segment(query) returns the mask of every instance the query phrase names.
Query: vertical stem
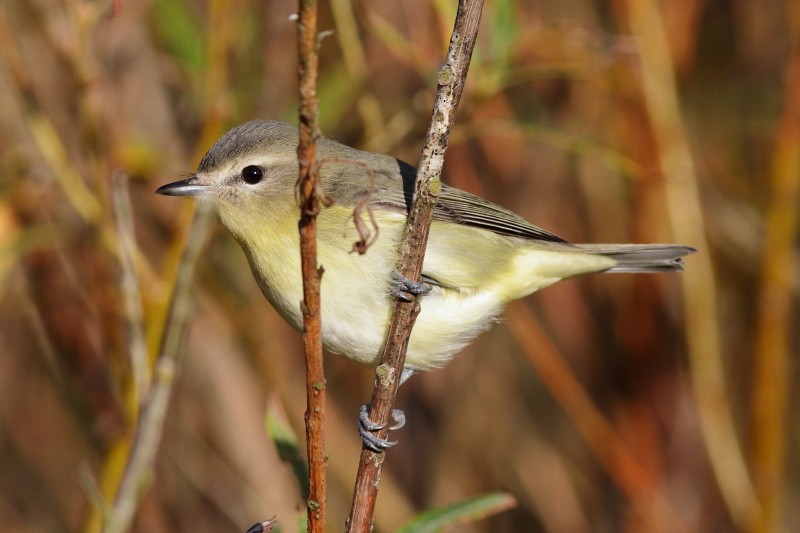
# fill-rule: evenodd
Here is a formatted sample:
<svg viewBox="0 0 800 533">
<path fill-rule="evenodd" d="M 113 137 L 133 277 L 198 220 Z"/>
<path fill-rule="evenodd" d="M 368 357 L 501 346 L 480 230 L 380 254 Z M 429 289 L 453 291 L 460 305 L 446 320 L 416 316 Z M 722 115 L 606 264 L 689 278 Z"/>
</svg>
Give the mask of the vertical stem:
<svg viewBox="0 0 800 533">
<path fill-rule="evenodd" d="M 144 331 L 144 314 L 142 308 L 140 286 L 134 262 L 136 248 L 131 199 L 129 192 L 127 175 L 120 171 L 112 175 L 112 198 L 118 237 L 118 251 L 121 273 L 120 285 L 125 307 L 125 317 L 129 340 L 130 359 L 133 380 L 132 401 L 132 412 L 139 413 L 147 394 L 152 378 L 148 362 L 147 346 Z"/>
<path fill-rule="evenodd" d="M 785 490 L 788 395 L 792 370 L 793 295 L 791 290 L 796 272 L 794 265 L 794 244 L 798 236 L 800 188 L 800 1 L 789 2 L 788 20 L 790 24 L 792 43 L 784 80 L 783 111 L 777 128 L 770 179 L 771 183 L 770 202 L 766 217 L 766 229 L 763 241 L 763 261 L 758 298 L 754 358 L 751 467 L 755 486 L 763 511 L 751 528 L 752 532 L 764 533 L 781 530 L 783 501 Z"/>
<path fill-rule="evenodd" d="M 304 324 L 303 338 L 306 363 L 307 410 L 305 416 L 307 453 L 309 469 L 309 491 L 307 503 L 308 531 L 320 533 L 325 532 L 326 506 L 325 411 L 325 383 L 322 354 L 320 287 L 322 272 L 317 263 L 317 233 L 316 218 L 319 211 L 319 180 L 316 163 L 316 140 L 319 135 L 316 90 L 318 64 L 317 45 L 317 12 L 315 0 L 300 0 L 298 19 L 298 56 L 299 78 L 299 144 L 297 149 L 299 165 L 298 185 L 300 206 L 299 226 L 303 285 L 303 301 L 301 305 Z"/>
<path fill-rule="evenodd" d="M 759 512 L 754 489 L 737 436 L 730 401 L 727 394 L 718 318 L 716 286 L 710 252 L 711 247 L 706 237 L 704 219 L 692 154 L 682 120 L 677 86 L 667 38 L 657 3 L 653 0 L 628 0 L 625 5 L 632 32 L 639 40 L 644 101 L 658 152 L 658 163 L 665 182 L 667 205 L 675 239 L 704 251 L 693 258 L 691 267 L 681 277 L 685 306 L 688 356 L 693 390 L 708 456 L 724 501 L 732 518 L 738 527 L 748 524 Z"/>
<path fill-rule="evenodd" d="M 434 207 L 441 187 L 440 176 L 451 130 L 465 82 L 480 23 L 483 0 L 460 0 L 446 61 L 437 77 L 437 94 L 418 170 L 413 202 L 399 249 L 398 273 L 409 279 L 419 281 Z M 381 363 L 377 368 L 375 386 L 370 404 L 370 419 L 381 425 L 387 425 L 390 419 L 404 362 L 411 330 L 420 309 L 419 301 L 409 302 L 395 301 Z M 370 531 L 385 453 L 376 453 L 364 447 L 361 455 L 347 531 L 352 532 Z M 386 438 L 385 431 L 377 437 Z"/>
<path fill-rule="evenodd" d="M 114 502 L 110 509 L 103 528 L 103 533 L 123 533 L 129 530 L 149 480 L 153 475 L 153 466 L 162 436 L 171 395 L 183 353 L 180 349 L 190 312 L 191 288 L 195 267 L 211 221 L 211 212 L 206 204 L 200 203 L 197 207 L 188 240 L 181 259 L 169 307 L 169 311 L 150 388 L 146 398 L 124 474 L 120 482 Z"/>
</svg>

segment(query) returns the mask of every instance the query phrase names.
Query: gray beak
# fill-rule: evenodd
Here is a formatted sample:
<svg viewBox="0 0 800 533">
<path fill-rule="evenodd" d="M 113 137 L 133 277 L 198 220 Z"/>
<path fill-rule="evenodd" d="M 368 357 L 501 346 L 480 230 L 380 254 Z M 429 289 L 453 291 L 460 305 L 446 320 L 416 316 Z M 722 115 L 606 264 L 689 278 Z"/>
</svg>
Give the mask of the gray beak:
<svg viewBox="0 0 800 533">
<path fill-rule="evenodd" d="M 183 180 L 167 184 L 160 187 L 155 191 L 158 194 L 170 196 L 197 196 L 206 193 L 210 190 L 210 186 L 198 183 L 197 177 L 193 176 L 193 177 Z"/>
</svg>

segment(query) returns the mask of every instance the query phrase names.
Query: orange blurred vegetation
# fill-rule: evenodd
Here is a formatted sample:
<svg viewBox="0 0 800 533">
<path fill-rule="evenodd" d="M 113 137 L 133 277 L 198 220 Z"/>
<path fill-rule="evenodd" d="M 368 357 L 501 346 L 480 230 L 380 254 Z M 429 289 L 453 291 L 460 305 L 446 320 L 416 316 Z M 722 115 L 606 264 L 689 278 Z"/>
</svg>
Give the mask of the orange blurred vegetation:
<svg viewBox="0 0 800 533">
<path fill-rule="evenodd" d="M 782 531 L 800 519 L 800 504 L 787 496 L 800 490 L 796 393 L 798 216 L 800 171 L 800 2 L 634 0 L 550 2 L 498 0 L 486 4 L 481 31 L 445 167 L 445 181 L 509 207 L 539 225 L 575 242 L 678 242 L 699 248 L 682 275 L 594 276 L 563 282 L 510 307 L 505 320 L 442 370 L 416 377 L 400 389 L 399 402 L 409 418 L 384 472 L 375 521 L 377 532 L 391 532 L 422 510 L 502 489 L 518 499 L 518 507 L 458 531 Z M 296 44 L 291 2 L 31 0 L 0 4 L 0 463 L 0 528 L 4 531 L 97 531 L 117 491 L 134 440 L 194 203 L 155 196 L 155 188 L 191 172 L 214 139 L 236 123 L 258 117 L 296 120 Z M 143 532 L 245 531 L 251 523 L 278 515 L 280 531 L 293 531 L 304 514 L 302 451 L 304 384 L 300 336 L 286 326 L 260 295 L 238 246 L 216 225 L 197 266 L 190 319 L 159 452 L 132 529 Z M 353 145 L 416 162 L 455 9 L 455 1 L 354 2 L 322 2 L 320 28 L 336 30 L 321 41 L 320 109 L 323 133 Z M 347 515 L 359 449 L 354 416 L 371 391 L 373 370 L 328 356 L 329 529 L 338 530 Z M 135 229 L 129 278 L 120 251 L 128 221 Z M 115 198 L 129 188 L 131 215 L 121 217 Z"/>
</svg>

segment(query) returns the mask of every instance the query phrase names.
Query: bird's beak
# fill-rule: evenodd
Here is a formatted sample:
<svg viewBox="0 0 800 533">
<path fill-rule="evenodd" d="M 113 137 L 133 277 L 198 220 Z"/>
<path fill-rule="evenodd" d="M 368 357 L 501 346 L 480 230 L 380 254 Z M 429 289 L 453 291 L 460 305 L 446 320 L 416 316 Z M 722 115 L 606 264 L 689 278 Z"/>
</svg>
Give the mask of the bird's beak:
<svg viewBox="0 0 800 533">
<path fill-rule="evenodd" d="M 198 196 L 209 192 L 211 187 L 208 185 L 200 183 L 197 176 L 193 176 L 187 179 L 167 184 L 160 187 L 155 191 L 158 194 L 172 196 Z"/>
</svg>

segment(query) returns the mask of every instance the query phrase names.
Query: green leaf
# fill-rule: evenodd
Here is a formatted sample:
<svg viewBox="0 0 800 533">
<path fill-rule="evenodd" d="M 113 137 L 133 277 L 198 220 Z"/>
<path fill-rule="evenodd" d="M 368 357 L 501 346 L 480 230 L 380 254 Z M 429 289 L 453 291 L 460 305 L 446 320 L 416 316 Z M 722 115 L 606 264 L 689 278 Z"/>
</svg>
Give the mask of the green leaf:
<svg viewBox="0 0 800 533">
<path fill-rule="evenodd" d="M 275 444 L 280 459 L 289 464 L 291 467 L 300 487 L 300 491 L 303 498 L 307 497 L 309 489 L 308 486 L 308 470 L 300 444 L 293 430 L 286 422 L 282 415 L 283 413 L 276 412 L 276 409 L 268 409 L 266 415 L 266 425 L 269 436 Z"/>
<path fill-rule="evenodd" d="M 158 35 L 172 55 L 176 57 L 186 68 L 197 70 L 205 66 L 206 58 L 204 36 L 201 26 L 189 8 L 184 2 L 177 0 L 158 0 L 152 6 L 152 19 Z"/>
<path fill-rule="evenodd" d="M 446 527 L 464 524 L 478 521 L 490 516 L 514 507 L 517 503 L 513 496 L 507 493 L 496 492 L 483 495 L 447 506 L 428 510 L 418 515 L 400 529 L 397 533 L 432 533 L 441 531 Z"/>
<path fill-rule="evenodd" d="M 304 509 L 302 512 L 297 512 L 296 523 L 298 532 L 308 532 L 308 518 L 307 513 Z"/>
</svg>

